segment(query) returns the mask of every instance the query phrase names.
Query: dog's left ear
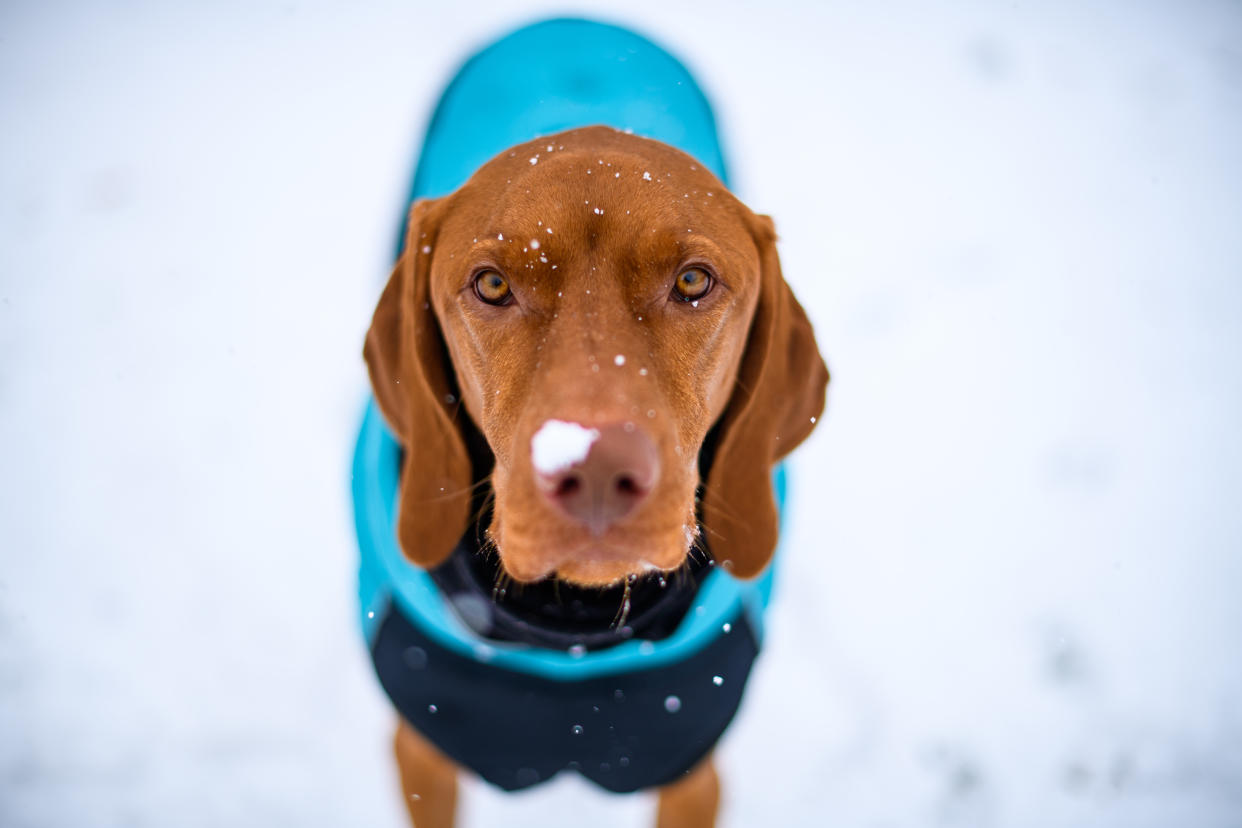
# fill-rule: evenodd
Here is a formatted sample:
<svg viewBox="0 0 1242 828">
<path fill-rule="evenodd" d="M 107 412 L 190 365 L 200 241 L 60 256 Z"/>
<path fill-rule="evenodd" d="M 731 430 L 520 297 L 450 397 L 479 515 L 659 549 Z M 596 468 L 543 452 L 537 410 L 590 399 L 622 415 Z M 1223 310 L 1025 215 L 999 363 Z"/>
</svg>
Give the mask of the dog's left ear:
<svg viewBox="0 0 1242 828">
<path fill-rule="evenodd" d="M 772 471 L 775 463 L 794 449 L 810 434 L 822 413 L 829 374 L 819 353 L 809 320 L 783 278 L 776 248 L 776 231 L 770 218 L 747 213 L 747 220 L 759 253 L 761 274 L 758 302 L 730 401 L 716 426 L 715 451 L 708 472 L 702 504 L 702 519 L 709 547 L 718 563 L 737 577 L 756 577 L 770 561 L 777 542 L 779 517 L 772 485 Z"/>
<path fill-rule="evenodd" d="M 405 450 L 398 510 L 398 539 L 406 558 L 425 568 L 440 564 L 452 551 L 468 525 L 471 500 L 472 466 L 458 419 L 461 414 L 446 347 L 431 303 L 430 275 L 442 201 L 418 201 L 411 209 L 405 247 L 380 298 L 363 350 L 377 404 Z"/>
</svg>

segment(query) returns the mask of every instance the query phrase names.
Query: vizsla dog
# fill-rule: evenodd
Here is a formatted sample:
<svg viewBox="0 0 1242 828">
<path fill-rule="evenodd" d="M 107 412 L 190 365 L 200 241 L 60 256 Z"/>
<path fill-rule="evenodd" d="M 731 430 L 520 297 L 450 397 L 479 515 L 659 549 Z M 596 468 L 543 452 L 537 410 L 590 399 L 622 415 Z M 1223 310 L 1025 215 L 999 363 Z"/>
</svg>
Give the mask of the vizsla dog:
<svg viewBox="0 0 1242 828">
<path fill-rule="evenodd" d="M 364 349 L 377 404 L 404 450 L 397 529 L 403 552 L 419 568 L 441 566 L 482 510 L 487 541 L 508 585 L 555 584 L 587 596 L 641 579 L 670 578 L 700 555 L 739 580 L 754 578 L 767 566 L 777 542 L 778 514 L 772 488 L 773 465 L 808 437 L 821 413 L 828 376 L 806 317 L 782 277 L 771 219 L 753 213 L 691 157 L 661 143 L 600 126 L 541 138 L 496 156 L 452 195 L 413 204 L 403 254 L 380 298 Z M 446 828 L 454 823 L 457 765 L 403 719 L 394 742 L 409 813 L 417 828 Z M 709 756 L 659 790 L 658 826 L 713 826 L 719 785 Z"/>
</svg>

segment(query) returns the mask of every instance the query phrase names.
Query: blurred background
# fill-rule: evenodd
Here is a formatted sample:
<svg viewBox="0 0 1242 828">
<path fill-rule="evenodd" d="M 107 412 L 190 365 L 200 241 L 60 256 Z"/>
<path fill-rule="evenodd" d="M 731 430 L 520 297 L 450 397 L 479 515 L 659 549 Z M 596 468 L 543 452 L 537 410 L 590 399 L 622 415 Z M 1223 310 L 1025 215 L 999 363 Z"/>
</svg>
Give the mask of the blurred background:
<svg viewBox="0 0 1242 828">
<path fill-rule="evenodd" d="M 360 345 L 383 279 L 421 133 L 443 85 L 470 51 L 532 19 L 568 12 L 633 26 L 683 58 L 715 102 L 740 197 L 777 220 L 785 274 L 809 312 L 833 375 L 825 421 L 793 461 L 793 497 L 769 639 L 739 718 L 720 746 L 727 826 L 1242 826 L 1242 6 L 1235 2 L 870 2 L 354 3 L 286 1 L 206 4 L 5 2 L 0 13 L 0 826 L 405 825 L 389 745 L 394 716 L 372 674 L 355 619 L 355 548 L 347 490 L 349 454 L 367 388 Z M 516 797 L 467 783 L 462 826 L 644 826 L 654 813 L 651 799 L 612 797 L 568 777 Z"/>
</svg>

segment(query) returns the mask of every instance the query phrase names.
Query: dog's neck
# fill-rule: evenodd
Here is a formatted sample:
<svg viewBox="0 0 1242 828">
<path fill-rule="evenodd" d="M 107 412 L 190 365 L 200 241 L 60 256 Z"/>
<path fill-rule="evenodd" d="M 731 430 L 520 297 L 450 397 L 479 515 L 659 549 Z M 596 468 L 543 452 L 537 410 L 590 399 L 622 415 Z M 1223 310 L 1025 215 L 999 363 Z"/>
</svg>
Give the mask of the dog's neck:
<svg viewBox="0 0 1242 828">
<path fill-rule="evenodd" d="M 535 583 L 517 583 L 505 577 L 497 554 L 482 542 L 489 514 L 484 514 L 478 523 L 468 529 L 450 557 L 443 564 L 429 572 L 462 621 L 483 638 L 580 653 L 608 648 L 632 639 L 659 640 L 670 636 L 690 609 L 701 582 L 711 568 L 710 556 L 697 550 L 676 573 L 653 573 L 629 578 L 626 582 L 608 587 L 582 587 L 552 577 Z"/>
</svg>

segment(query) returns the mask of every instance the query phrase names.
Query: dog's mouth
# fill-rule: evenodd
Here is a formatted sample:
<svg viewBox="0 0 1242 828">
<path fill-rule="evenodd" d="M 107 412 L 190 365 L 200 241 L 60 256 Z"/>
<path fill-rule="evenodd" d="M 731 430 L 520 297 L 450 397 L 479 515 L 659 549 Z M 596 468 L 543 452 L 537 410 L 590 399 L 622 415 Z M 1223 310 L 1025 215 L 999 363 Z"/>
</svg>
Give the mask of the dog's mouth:
<svg viewBox="0 0 1242 828">
<path fill-rule="evenodd" d="M 670 636 L 690 608 L 698 587 L 710 568 L 709 555 L 691 555 L 676 572 L 653 571 L 643 574 L 630 574 L 611 586 L 582 586 L 554 576 L 531 582 L 517 582 L 506 575 L 498 554 L 481 543 L 488 515 L 482 521 L 469 529 L 446 562 L 429 572 L 464 623 L 486 638 L 578 652 L 601 649 L 633 639 L 659 640 Z"/>
<path fill-rule="evenodd" d="M 623 528 L 614 530 L 603 538 L 591 537 L 575 527 L 559 527 L 559 531 L 549 531 L 531 534 L 493 525 L 487 534 L 491 542 L 487 546 L 496 553 L 498 567 L 509 580 L 523 584 L 532 584 L 550 580 L 596 590 L 613 588 L 649 575 L 663 575 L 666 579 L 696 557 L 706 559 L 708 555 L 699 538 L 684 528 L 661 532 Z"/>
</svg>

